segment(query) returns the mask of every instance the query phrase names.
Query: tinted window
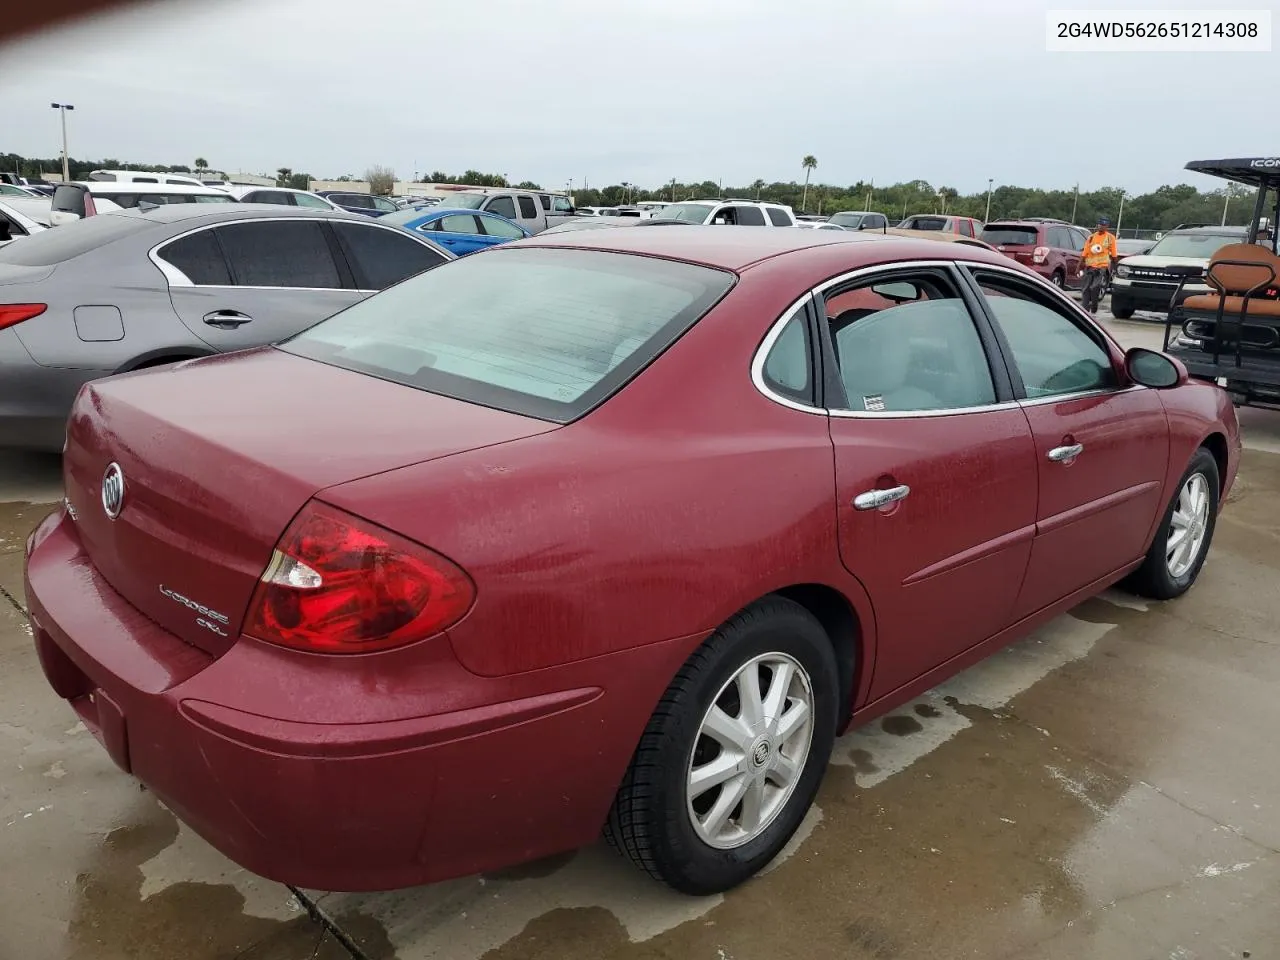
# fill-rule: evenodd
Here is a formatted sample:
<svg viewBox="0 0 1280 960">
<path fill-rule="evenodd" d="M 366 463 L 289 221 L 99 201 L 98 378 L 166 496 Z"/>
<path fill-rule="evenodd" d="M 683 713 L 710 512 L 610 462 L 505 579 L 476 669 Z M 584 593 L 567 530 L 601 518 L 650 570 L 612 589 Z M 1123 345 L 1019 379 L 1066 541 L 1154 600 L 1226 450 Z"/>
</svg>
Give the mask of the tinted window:
<svg viewBox="0 0 1280 960">
<path fill-rule="evenodd" d="M 518 197 L 521 218 L 526 219 L 531 219 L 535 218 L 540 214 L 532 197 L 522 196 Z"/>
<path fill-rule="evenodd" d="M 225 259 L 212 230 L 202 230 L 168 244 L 158 252 L 159 257 L 174 266 L 196 285 L 230 285 L 232 281 Z"/>
<path fill-rule="evenodd" d="M 551 211 L 551 198 L 547 195 L 541 194 L 537 196 L 543 210 L 544 211 Z"/>
<path fill-rule="evenodd" d="M 769 353 L 763 366 L 763 378 L 768 386 L 776 392 L 799 402 L 812 403 L 811 365 L 807 322 L 802 311 L 787 323 Z"/>
<path fill-rule="evenodd" d="M 766 221 L 762 208 L 751 206 L 740 206 L 732 208 L 735 214 L 735 221 L 737 225 L 765 225 Z"/>
<path fill-rule="evenodd" d="M 355 194 L 343 194 L 332 198 L 342 205 L 349 207 L 363 209 L 373 209 L 373 198 L 370 196 Z"/>
<path fill-rule="evenodd" d="M 356 277 L 357 286 L 362 289 L 383 289 L 404 279 L 443 262 L 445 258 L 433 249 L 396 230 L 335 221 L 333 227 Z"/>
<path fill-rule="evenodd" d="M 1108 353 L 1095 339 L 1065 314 L 1067 308 L 1053 305 L 1046 295 L 1005 277 L 977 273 L 977 279 L 1008 344 L 1028 398 L 1047 396 L 1114 387 L 1117 381 Z"/>
<path fill-rule="evenodd" d="M 947 229 L 947 218 L 938 216 L 940 217 L 918 217 L 909 219 L 906 225 L 907 229 L 937 231 L 942 231 Z"/>
<path fill-rule="evenodd" d="M 486 207 L 487 211 L 513 220 L 516 219 L 516 211 L 514 199 L 509 196 L 504 196 L 493 199 Z"/>
<path fill-rule="evenodd" d="M 508 221 L 495 217 L 478 217 L 486 235 L 507 239 L 516 239 L 521 238 L 525 235 L 523 229 Z"/>
<path fill-rule="evenodd" d="M 784 211 L 778 208 L 769 207 L 767 211 L 770 222 L 776 226 L 792 226 L 791 222 Z"/>
<path fill-rule="evenodd" d="M 293 205 L 291 194 L 281 191 L 255 191 L 247 194 L 242 198 L 242 202 L 249 203 L 257 203 L 281 205 Z"/>
<path fill-rule="evenodd" d="M 148 177 L 135 177 L 137 176 L 129 178 L 132 182 L 143 183 L 156 183 L 160 182 L 156 178 Z"/>
<path fill-rule="evenodd" d="M 321 209 L 331 209 L 330 205 L 320 197 L 305 193 L 291 194 L 291 195 L 296 206 Z"/>
<path fill-rule="evenodd" d="M 62 185 L 55 188 L 52 200 L 52 209 L 56 211 L 72 213 L 83 218 L 85 212 L 85 188 L 71 185 Z"/>
<path fill-rule="evenodd" d="M 155 226 L 150 221 L 132 216 L 105 214 L 40 232 L 22 241 L 0 249 L 0 262 L 30 266 L 49 266 L 66 261 L 121 238 Z"/>
<path fill-rule="evenodd" d="M 217 228 L 217 233 L 231 268 L 235 283 L 242 286 L 310 288 L 340 288 L 342 283 L 320 223 L 300 221 L 275 221 L 235 224 Z"/>
<path fill-rule="evenodd" d="M 691 264 L 595 251 L 539 249 L 517 249 L 484 256 L 466 257 L 365 300 L 288 341 L 283 349 L 419 388 L 559 422 L 576 418 L 607 398 L 716 302 L 734 283 L 732 274 Z"/>
<path fill-rule="evenodd" d="M 975 234 L 972 224 L 972 222 L 966 219 L 962 219 L 958 223 L 960 235 L 974 238 Z"/>
<path fill-rule="evenodd" d="M 1016 226 L 997 225 L 984 227 L 979 238 L 994 246 L 1017 246 L 1022 245 L 1033 246 L 1037 244 L 1039 235 L 1038 228 L 1031 226 Z"/>
<path fill-rule="evenodd" d="M 436 223 L 435 228 L 443 232 L 469 234 L 477 234 L 481 232 L 477 225 L 475 216 L 468 214 L 452 214 L 440 218 Z"/>
<path fill-rule="evenodd" d="M 898 275 L 891 280 L 868 281 L 828 296 L 825 307 L 849 410 L 861 412 L 902 412 L 969 408 L 995 403 L 995 393 L 984 349 L 966 305 L 950 285 L 934 274 L 917 276 Z"/>
</svg>

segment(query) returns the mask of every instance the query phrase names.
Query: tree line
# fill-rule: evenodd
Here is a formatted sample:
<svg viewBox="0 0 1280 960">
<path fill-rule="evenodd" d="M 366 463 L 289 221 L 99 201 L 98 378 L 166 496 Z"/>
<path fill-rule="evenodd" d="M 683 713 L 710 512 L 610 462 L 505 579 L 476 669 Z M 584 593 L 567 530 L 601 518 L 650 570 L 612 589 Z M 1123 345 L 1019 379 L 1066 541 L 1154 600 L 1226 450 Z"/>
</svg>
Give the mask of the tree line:
<svg viewBox="0 0 1280 960">
<path fill-rule="evenodd" d="M 756 180 L 746 185 L 725 185 L 710 180 L 695 184 L 673 181 L 651 190 L 627 182 L 600 187 L 576 186 L 572 191 L 578 206 L 611 206 L 649 200 L 678 200 L 732 197 L 770 201 L 790 205 L 798 212 L 828 214 L 844 210 L 870 210 L 885 213 L 893 221 L 913 214 L 942 213 L 987 220 L 988 192 L 963 194 L 954 188 L 917 179 L 883 186 L 861 181 L 846 186 L 809 182 L 818 161 L 807 155 L 802 165 L 805 182 Z M 990 192 L 990 220 L 1032 216 L 1057 218 L 1088 226 L 1105 215 L 1126 234 L 1133 230 L 1168 230 L 1182 223 L 1221 223 L 1225 212 L 1227 224 L 1242 225 L 1250 219 L 1255 191 L 1236 186 L 1205 190 L 1189 184 L 1165 185 L 1142 195 L 1127 195 L 1115 186 L 1086 191 L 1000 185 Z M 95 161 L 68 159 L 72 179 L 83 179 L 95 168 L 210 175 L 214 172 L 202 157 L 192 165 L 155 165 L 124 163 L 114 158 Z M 455 183 L 536 190 L 543 187 L 527 179 L 513 184 L 503 175 L 468 169 L 457 175 L 435 170 L 421 177 L 420 182 Z M 11 153 L 0 154 L 0 170 L 34 178 L 44 171 L 61 172 L 61 159 L 28 158 Z M 392 169 L 375 165 L 365 173 L 376 192 L 389 193 L 396 182 Z M 283 166 L 274 172 L 278 185 L 307 189 L 313 177 Z M 348 181 L 357 179 L 347 174 L 335 179 Z"/>
</svg>

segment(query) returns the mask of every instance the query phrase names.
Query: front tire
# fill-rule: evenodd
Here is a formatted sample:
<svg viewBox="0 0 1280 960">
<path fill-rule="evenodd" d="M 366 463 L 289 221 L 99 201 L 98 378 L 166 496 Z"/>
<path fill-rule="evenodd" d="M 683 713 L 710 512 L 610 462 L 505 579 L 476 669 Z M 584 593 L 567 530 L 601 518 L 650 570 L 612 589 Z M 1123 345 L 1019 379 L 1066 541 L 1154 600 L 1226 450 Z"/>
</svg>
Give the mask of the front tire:
<svg viewBox="0 0 1280 960">
<path fill-rule="evenodd" d="M 1116 298 L 1113 296 L 1111 304 L 1111 313 L 1116 319 L 1127 320 L 1133 316 L 1135 309 L 1132 305 L 1121 301 L 1117 302 Z"/>
<path fill-rule="evenodd" d="M 1169 600 L 1186 593 L 1195 582 L 1204 564 L 1216 526 L 1220 491 L 1217 462 L 1209 451 L 1202 447 L 1196 451 L 1170 503 L 1142 566 L 1132 575 L 1127 585 L 1140 595 L 1157 600 Z"/>
<path fill-rule="evenodd" d="M 750 878 L 780 853 L 807 813 L 828 764 L 837 724 L 838 672 L 830 642 L 818 621 L 804 607 L 782 597 L 759 601 L 729 620 L 692 655 L 673 680 L 650 719 L 619 790 L 604 830 L 608 842 L 655 878 L 688 895 L 707 895 L 726 891 Z"/>
</svg>

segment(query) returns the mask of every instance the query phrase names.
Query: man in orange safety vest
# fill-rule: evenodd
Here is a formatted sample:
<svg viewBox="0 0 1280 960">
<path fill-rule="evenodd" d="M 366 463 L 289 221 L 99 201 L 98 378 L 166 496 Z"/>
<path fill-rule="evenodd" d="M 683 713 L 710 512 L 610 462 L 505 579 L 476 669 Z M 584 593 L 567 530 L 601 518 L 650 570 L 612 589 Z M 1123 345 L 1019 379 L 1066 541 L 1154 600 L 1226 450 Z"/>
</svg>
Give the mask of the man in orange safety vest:
<svg viewBox="0 0 1280 960">
<path fill-rule="evenodd" d="M 1086 241 L 1082 254 L 1084 269 L 1084 282 L 1082 297 L 1085 308 L 1092 314 L 1096 315 L 1099 301 L 1106 288 L 1107 281 L 1112 265 L 1118 254 L 1115 235 L 1110 232 L 1110 223 L 1108 217 L 1099 217 L 1095 231 Z"/>
</svg>

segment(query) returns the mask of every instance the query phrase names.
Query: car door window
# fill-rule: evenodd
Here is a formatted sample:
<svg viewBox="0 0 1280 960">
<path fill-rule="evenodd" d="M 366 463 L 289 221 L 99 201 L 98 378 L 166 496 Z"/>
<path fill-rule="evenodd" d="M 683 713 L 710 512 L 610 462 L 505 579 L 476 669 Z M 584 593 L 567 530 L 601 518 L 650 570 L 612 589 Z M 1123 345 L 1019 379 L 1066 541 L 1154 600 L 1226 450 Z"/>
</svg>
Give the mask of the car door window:
<svg viewBox="0 0 1280 960">
<path fill-rule="evenodd" d="M 518 197 L 520 212 L 521 219 L 534 219 L 538 216 L 539 212 L 536 204 L 532 197 L 522 195 Z"/>
<path fill-rule="evenodd" d="M 743 206 L 733 207 L 735 215 L 734 222 L 738 225 L 766 225 L 765 215 L 762 209 L 757 206 Z"/>
<path fill-rule="evenodd" d="M 373 208 L 384 213 L 390 213 L 398 211 L 400 208 L 392 201 L 382 197 L 372 197 L 372 204 Z"/>
<path fill-rule="evenodd" d="M 900 273 L 837 288 L 825 297 L 826 318 L 849 411 L 888 413 L 957 410 L 995 404 L 995 389 L 985 350 L 971 314 L 953 285 L 938 272 Z"/>
<path fill-rule="evenodd" d="M 1048 231 L 1048 240 L 1051 247 L 1061 250 L 1068 250 L 1072 246 L 1070 233 L 1065 228 L 1059 227 L 1050 227 Z"/>
<path fill-rule="evenodd" d="M 216 228 L 218 238 L 226 255 L 235 283 L 240 286 L 331 289 L 343 286 L 321 223 L 304 221 L 267 221 L 233 224 Z"/>
<path fill-rule="evenodd" d="M 321 209 L 331 209 L 330 205 L 320 197 L 305 193 L 290 194 L 296 206 L 303 207 Z"/>
<path fill-rule="evenodd" d="M 250 203 L 258 203 L 278 205 L 292 205 L 291 199 L 291 195 L 282 191 L 256 191 L 248 194 L 243 198 L 243 202 Z"/>
<path fill-rule="evenodd" d="M 445 261 L 445 257 L 432 248 L 395 229 L 345 222 L 334 222 L 332 226 L 356 278 L 356 284 L 360 289 L 381 290 Z"/>
<path fill-rule="evenodd" d="M 775 226 L 791 226 L 791 222 L 784 211 L 778 208 L 769 207 L 767 211 L 770 222 Z"/>
<path fill-rule="evenodd" d="M 505 239 L 518 239 L 525 236 L 524 230 L 509 221 L 496 217 L 483 216 L 478 218 L 485 234 Z"/>
<path fill-rule="evenodd" d="M 811 355 L 807 322 L 804 313 L 800 312 L 788 321 L 767 355 L 762 368 L 763 380 L 769 388 L 780 395 L 801 403 L 813 404 L 813 387 L 811 373 Z"/>
<path fill-rule="evenodd" d="M 514 199 L 509 196 L 503 196 L 494 199 L 485 208 L 487 211 L 513 220 L 517 218 Z"/>
<path fill-rule="evenodd" d="M 475 235 L 482 232 L 476 222 L 475 216 L 470 214 L 453 214 L 444 216 L 437 221 L 439 230 L 443 232 Z"/>
<path fill-rule="evenodd" d="M 990 309 L 1009 347 L 1012 361 L 1021 377 L 1027 399 L 1115 388 L 1119 383 L 1109 353 L 1102 344 L 1101 335 L 1086 329 L 1082 322 L 1070 316 L 1068 305 L 1054 303 L 1050 296 L 1010 276 L 976 271 L 975 276 Z"/>
<path fill-rule="evenodd" d="M 159 257 L 179 271 L 195 285 L 205 285 L 222 286 L 231 285 L 232 281 L 228 266 L 213 230 L 205 229 L 178 239 L 161 248 L 158 252 Z"/>
<path fill-rule="evenodd" d="M 971 220 L 963 219 L 959 221 L 959 231 L 961 235 L 968 237 L 974 237 L 975 234 Z"/>
</svg>

